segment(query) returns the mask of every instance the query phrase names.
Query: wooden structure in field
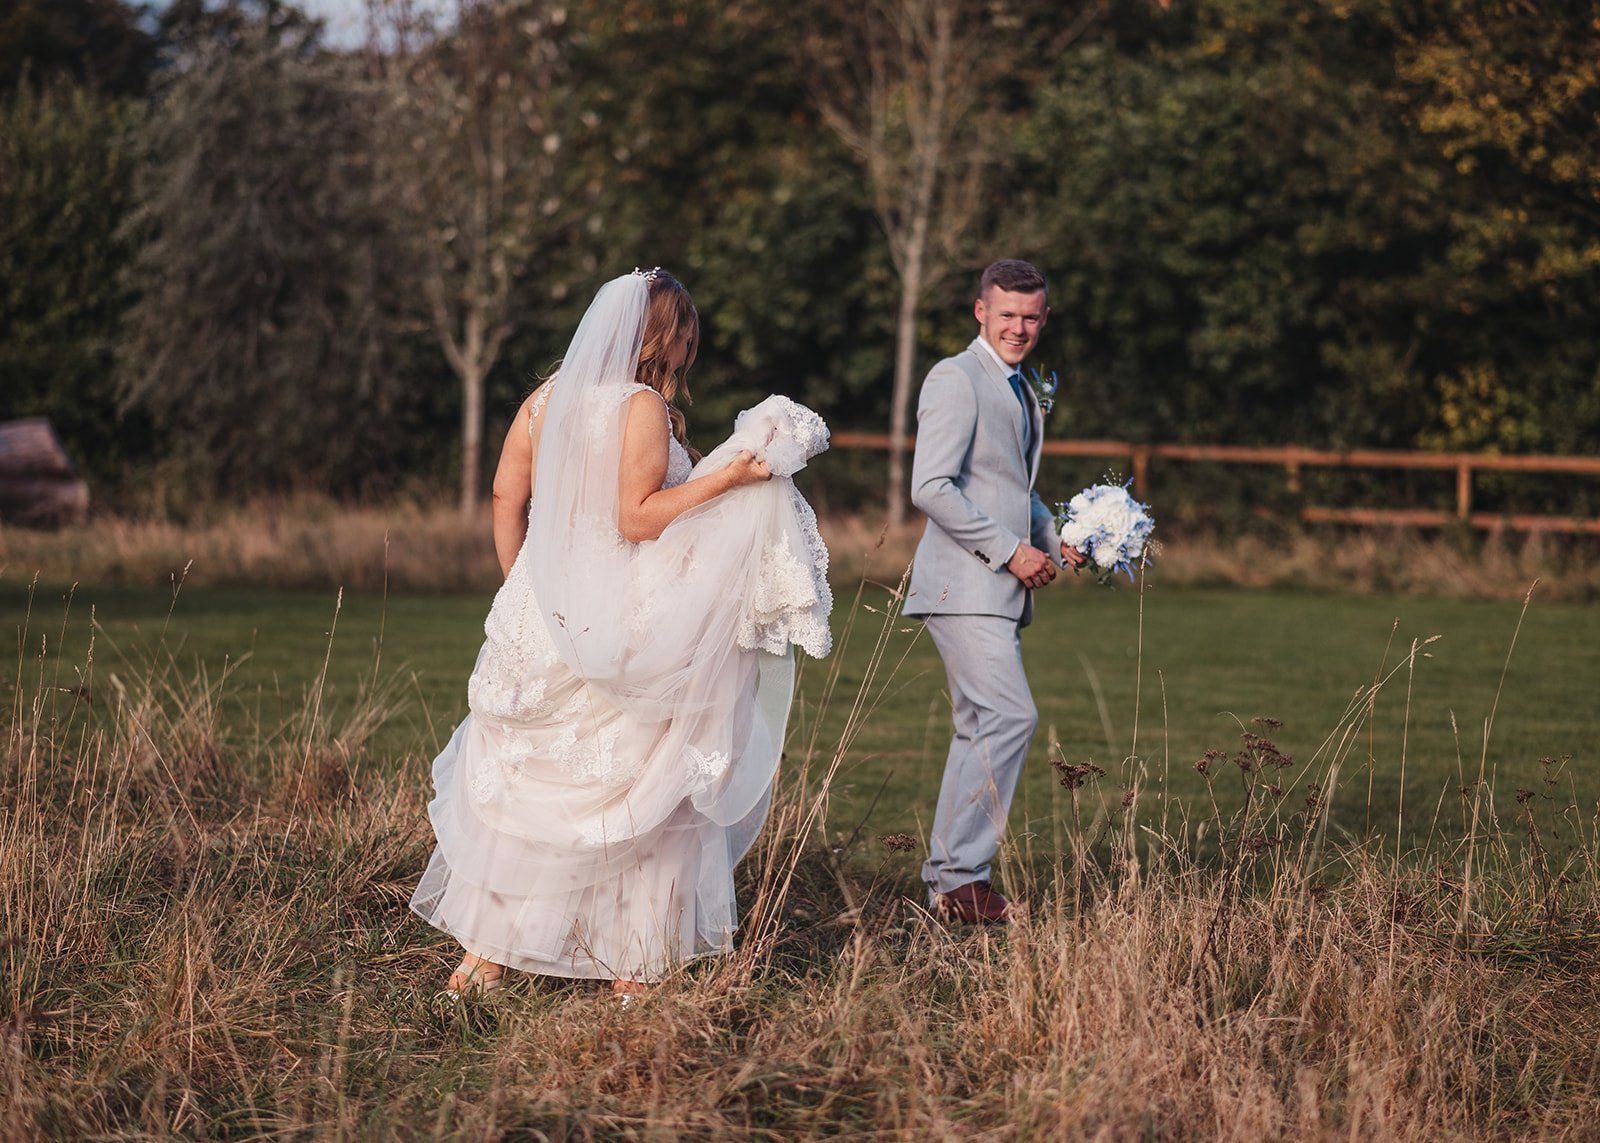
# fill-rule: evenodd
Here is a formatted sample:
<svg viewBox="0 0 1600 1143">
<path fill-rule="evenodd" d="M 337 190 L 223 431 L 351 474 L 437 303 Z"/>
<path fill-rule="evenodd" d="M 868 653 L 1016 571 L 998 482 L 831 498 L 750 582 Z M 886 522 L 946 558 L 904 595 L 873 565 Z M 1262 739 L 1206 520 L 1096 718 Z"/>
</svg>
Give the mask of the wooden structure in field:
<svg viewBox="0 0 1600 1143">
<path fill-rule="evenodd" d="M 1302 470 L 1314 468 L 1389 470 L 1420 470 L 1455 474 L 1455 512 L 1431 509 L 1303 506 L 1299 516 L 1308 523 L 1339 523 L 1372 526 L 1410 526 L 1435 527 L 1459 522 L 1483 530 L 1544 531 L 1600 535 L 1600 519 L 1569 516 L 1478 512 L 1473 509 L 1472 482 L 1474 472 L 1509 472 L 1600 477 L 1600 456 L 1516 456 L 1373 450 L 1331 451 L 1290 446 L 1264 447 L 1217 445 L 1152 444 L 1088 440 L 1045 441 L 1043 455 L 1121 460 L 1129 462 L 1135 488 L 1144 488 L 1151 461 L 1201 462 L 1283 468 L 1290 492 L 1300 492 Z M 843 431 L 832 434 L 831 448 L 886 451 L 891 446 L 887 435 Z"/>
<path fill-rule="evenodd" d="M 87 483 L 80 479 L 49 421 L 41 416 L 0 423 L 0 525 L 49 528 L 81 523 L 87 514 L 89 499 Z"/>
</svg>

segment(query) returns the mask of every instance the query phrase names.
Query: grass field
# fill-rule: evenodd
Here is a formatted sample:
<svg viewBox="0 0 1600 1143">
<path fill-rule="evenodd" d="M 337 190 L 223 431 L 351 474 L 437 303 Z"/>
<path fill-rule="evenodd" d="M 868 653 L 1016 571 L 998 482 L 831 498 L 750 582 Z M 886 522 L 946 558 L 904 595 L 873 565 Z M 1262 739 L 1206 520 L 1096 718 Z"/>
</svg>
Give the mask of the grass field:
<svg viewBox="0 0 1600 1143">
<path fill-rule="evenodd" d="M 1331 819 L 1337 828 L 1394 830 L 1404 762 L 1407 833 L 1461 828 L 1460 788 L 1484 764 L 1502 798 L 1518 787 L 1543 789 L 1541 758 L 1568 758 L 1558 793 L 1592 813 L 1600 787 L 1600 609 L 1580 604 L 1498 602 L 1161 587 L 1158 580 L 1142 593 L 1071 582 L 1045 593 L 1023 643 L 1042 728 L 1017 801 L 1013 826 L 1020 831 L 1059 814 L 1059 794 L 1044 755 L 1053 733 L 1067 762 L 1092 761 L 1108 771 L 1099 795 L 1110 800 L 1135 779 L 1129 757 L 1142 759 L 1141 785 L 1156 795 L 1166 788 L 1193 811 L 1205 790 L 1192 765 L 1205 749 L 1235 747 L 1241 723 L 1265 715 L 1284 721 L 1277 745 L 1301 761 L 1314 757 L 1358 690 L 1405 661 L 1413 641 L 1439 636 L 1380 690 L 1368 726 L 1350 740 Z M 49 671 L 57 674 L 82 659 L 93 616 L 98 671 L 138 672 L 151 654 L 230 674 L 224 720 L 239 727 L 280 719 L 300 707 L 328 660 L 323 705 L 335 713 L 376 675 L 392 681 L 388 719 L 373 740 L 377 755 L 426 784 L 427 761 L 465 711 L 465 681 L 478 647 L 487 596 L 374 596 L 184 588 L 178 592 L 82 586 L 75 591 L 0 582 L 0 624 L 19 633 L 18 651 L 0 672 L 40 671 L 40 647 L 50 644 Z M 792 726 L 791 754 L 813 741 L 826 753 L 839 741 L 850 702 L 881 655 L 868 695 L 872 709 L 853 736 L 834 784 L 830 821 L 850 829 L 873 807 L 867 831 L 924 833 L 931 816 L 948 736 L 948 706 L 938 656 L 914 620 L 883 625 L 888 591 L 869 584 L 847 634 L 852 599 L 840 591 L 837 661 L 805 664 Z M 1217 786 L 1225 807 L 1235 801 L 1238 777 Z M 1499 705 L 1487 754 L 1483 729 L 1499 692 Z"/>
<path fill-rule="evenodd" d="M 884 617 L 885 588 L 838 609 L 843 648 L 803 674 L 786 772 L 768 829 L 739 875 L 742 928 L 733 954 L 674 977 L 626 1011 L 592 988 L 521 978 L 483 1004 L 440 1005 L 434 992 L 458 950 L 404 907 L 432 842 L 424 813 L 429 757 L 462 712 L 486 597 L 264 592 L 83 587 L 72 594 L 0 580 L 0 622 L 20 635 L 6 663 L 0 820 L 0 1136 L 19 1138 L 1039 1139 L 1044 1138 L 1591 1138 L 1600 1112 L 1600 850 L 1595 814 L 1600 624 L 1592 608 L 1398 598 L 1165 588 L 1109 593 L 1079 582 L 1045 598 L 1025 644 L 1037 699 L 1065 762 L 1096 761 L 1108 774 L 1068 795 L 1036 748 L 1012 825 L 1026 857 L 1004 873 L 1034 907 L 1003 934 L 944 928 L 916 906 L 918 842 L 897 853 L 873 835 L 922 832 L 935 797 L 946 728 L 938 660 L 914 625 Z M 1229 747 L 1257 714 L 1284 720 L 1272 736 L 1300 762 L 1246 777 L 1227 760 L 1217 772 L 1218 810 L 1193 762 L 1208 747 Z M 1327 843 L 1301 794 L 1338 770 Z M 1551 787 L 1538 758 L 1571 755 Z M 1404 768 L 1404 855 L 1393 846 Z M 1490 747 L 1481 743 L 1504 674 Z M 1141 787 L 1127 814 L 1119 786 Z"/>
</svg>

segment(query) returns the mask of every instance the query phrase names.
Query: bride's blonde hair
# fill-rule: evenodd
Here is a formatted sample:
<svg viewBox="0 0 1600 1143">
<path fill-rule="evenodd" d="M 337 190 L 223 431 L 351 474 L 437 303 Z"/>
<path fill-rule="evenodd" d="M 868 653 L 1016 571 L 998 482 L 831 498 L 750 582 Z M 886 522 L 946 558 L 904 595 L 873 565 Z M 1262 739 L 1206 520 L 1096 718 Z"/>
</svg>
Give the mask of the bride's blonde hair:
<svg viewBox="0 0 1600 1143">
<path fill-rule="evenodd" d="M 695 461 L 701 455 L 688 444 L 684 415 L 675 402 L 681 396 L 684 404 L 693 404 L 685 376 L 697 357 L 700 332 L 698 313 L 687 290 L 677 278 L 662 269 L 652 271 L 648 285 L 648 303 L 635 381 L 654 388 L 666 401 L 673 436 L 687 449 Z M 681 368 L 672 369 L 670 360 L 673 349 L 685 335 L 689 340 L 688 351 Z"/>
</svg>

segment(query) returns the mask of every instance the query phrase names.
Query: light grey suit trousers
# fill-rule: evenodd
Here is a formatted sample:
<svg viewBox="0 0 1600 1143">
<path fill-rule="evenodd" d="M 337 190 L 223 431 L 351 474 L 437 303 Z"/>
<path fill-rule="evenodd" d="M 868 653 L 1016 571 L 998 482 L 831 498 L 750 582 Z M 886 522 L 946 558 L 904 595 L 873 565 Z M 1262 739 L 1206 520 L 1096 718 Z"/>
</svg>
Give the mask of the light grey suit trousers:
<svg viewBox="0 0 1600 1143">
<path fill-rule="evenodd" d="M 1029 542 L 1060 562 L 1060 544 L 1051 513 L 1033 489 L 1043 439 L 1043 417 L 1029 392 L 1033 448 L 1024 453 L 1023 412 L 1000 365 L 976 340 L 964 353 L 937 363 L 925 380 L 919 400 L 917 438 L 912 477 L 912 501 L 929 519 L 917 551 L 904 614 L 923 617 L 945 665 L 953 709 L 954 732 L 948 754 L 923 878 L 932 894 L 949 892 L 966 883 L 989 879 L 1014 792 L 1038 721 L 1023 667 L 1019 630 L 1032 619 L 1032 594 L 1005 566 L 1019 542 Z"/>
</svg>

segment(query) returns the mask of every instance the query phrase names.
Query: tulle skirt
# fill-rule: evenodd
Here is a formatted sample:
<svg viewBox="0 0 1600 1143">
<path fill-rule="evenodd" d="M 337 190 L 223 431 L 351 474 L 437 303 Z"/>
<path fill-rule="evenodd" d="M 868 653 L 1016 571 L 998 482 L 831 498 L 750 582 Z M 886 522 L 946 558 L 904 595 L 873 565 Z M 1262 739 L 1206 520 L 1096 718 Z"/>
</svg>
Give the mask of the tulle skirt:
<svg viewBox="0 0 1600 1143">
<path fill-rule="evenodd" d="M 519 970 L 559 977 L 654 981 L 694 959 L 730 951 L 737 922 L 733 872 L 764 824 L 793 684 L 793 655 L 741 652 L 746 669 L 723 670 L 723 693 L 698 702 L 692 743 L 675 720 L 638 716 L 616 706 L 561 664 L 491 640 L 480 654 L 470 690 L 472 710 L 432 765 L 435 796 L 427 809 L 438 843 L 410 904 L 414 911 L 476 955 Z M 708 743 L 707 706 L 722 714 Z"/>
<path fill-rule="evenodd" d="M 433 765 L 435 795 L 428 808 L 438 845 L 411 903 L 414 910 L 479 956 L 519 969 L 556 976 L 653 980 L 689 960 L 730 949 L 737 920 L 733 872 L 764 823 L 793 691 L 795 646 L 820 659 L 830 650 L 828 559 L 812 510 L 786 475 L 727 492 L 681 515 L 655 541 L 628 545 L 583 482 L 614 483 L 615 456 L 568 448 L 572 470 L 540 462 L 529 534 L 485 621 L 486 640 L 469 684 L 469 714 Z M 793 472 L 827 442 L 819 417 L 776 396 L 740 416 L 734 435 L 694 469 L 703 475 L 743 449 L 767 454 L 775 472 Z M 621 404 L 596 401 L 602 425 L 621 434 Z M 572 432 L 594 436 L 587 414 L 571 421 Z"/>
</svg>

